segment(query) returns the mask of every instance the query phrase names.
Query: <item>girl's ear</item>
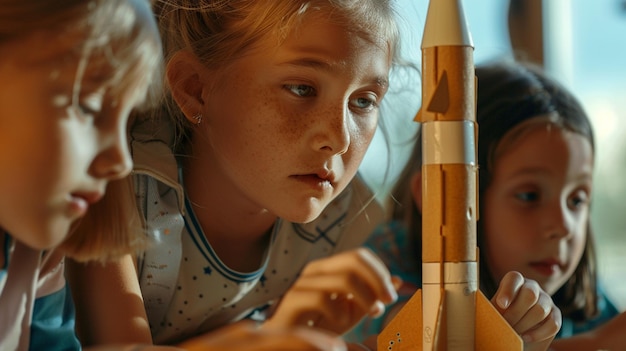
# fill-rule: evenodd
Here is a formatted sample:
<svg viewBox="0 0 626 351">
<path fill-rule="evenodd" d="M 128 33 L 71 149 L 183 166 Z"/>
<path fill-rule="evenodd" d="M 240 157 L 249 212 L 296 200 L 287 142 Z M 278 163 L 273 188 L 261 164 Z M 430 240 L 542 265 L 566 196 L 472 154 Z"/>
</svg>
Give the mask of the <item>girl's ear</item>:
<svg viewBox="0 0 626 351">
<path fill-rule="evenodd" d="M 198 59 L 195 55 L 188 51 L 184 50 L 178 52 L 171 58 L 166 67 L 166 78 L 171 90 L 172 96 L 188 120 L 195 124 L 198 123 L 198 116 L 203 114 L 204 109 L 203 90 L 207 85 L 204 81 L 207 76 L 207 69 Z"/>
<path fill-rule="evenodd" d="M 420 213 L 422 212 L 422 187 L 421 172 L 416 172 L 411 178 L 410 183 L 411 191 L 413 198 L 414 201 Z"/>
</svg>

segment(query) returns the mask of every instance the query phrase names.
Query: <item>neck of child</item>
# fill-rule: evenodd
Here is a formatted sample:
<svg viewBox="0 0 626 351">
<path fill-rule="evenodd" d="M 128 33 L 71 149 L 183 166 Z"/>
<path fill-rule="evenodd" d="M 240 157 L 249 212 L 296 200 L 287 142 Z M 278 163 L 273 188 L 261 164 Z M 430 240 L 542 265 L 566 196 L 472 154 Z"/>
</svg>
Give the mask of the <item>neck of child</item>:
<svg viewBox="0 0 626 351">
<path fill-rule="evenodd" d="M 224 263 L 232 269 L 242 272 L 247 272 L 255 270 L 259 267 L 269 244 L 272 229 L 277 217 L 268 211 L 260 208 L 243 195 L 239 189 L 226 177 L 221 173 L 213 171 L 217 167 L 212 167 L 206 158 L 196 157 L 187 160 L 183 169 L 183 174 L 186 193 L 192 205 L 194 213 L 210 245 Z"/>
</svg>

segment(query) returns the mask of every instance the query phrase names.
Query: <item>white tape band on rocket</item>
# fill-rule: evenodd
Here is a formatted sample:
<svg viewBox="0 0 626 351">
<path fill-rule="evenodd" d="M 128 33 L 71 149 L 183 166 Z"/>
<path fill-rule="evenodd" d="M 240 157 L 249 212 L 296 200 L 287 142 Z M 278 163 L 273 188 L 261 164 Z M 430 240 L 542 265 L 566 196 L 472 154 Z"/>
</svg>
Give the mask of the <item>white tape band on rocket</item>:
<svg viewBox="0 0 626 351">
<path fill-rule="evenodd" d="M 476 148 L 475 141 L 475 123 L 471 121 L 462 120 L 460 121 L 430 121 L 422 124 L 423 164 L 461 164 L 476 165 L 475 152 Z"/>
<path fill-rule="evenodd" d="M 477 262 L 473 261 L 469 261 L 467 262 L 444 262 L 443 264 L 439 263 L 423 263 L 422 268 L 423 284 L 439 284 L 441 275 L 440 269 L 443 268 L 443 275 L 444 283 L 455 284 L 461 284 L 468 283 L 476 286 L 478 273 L 477 270 Z"/>
</svg>

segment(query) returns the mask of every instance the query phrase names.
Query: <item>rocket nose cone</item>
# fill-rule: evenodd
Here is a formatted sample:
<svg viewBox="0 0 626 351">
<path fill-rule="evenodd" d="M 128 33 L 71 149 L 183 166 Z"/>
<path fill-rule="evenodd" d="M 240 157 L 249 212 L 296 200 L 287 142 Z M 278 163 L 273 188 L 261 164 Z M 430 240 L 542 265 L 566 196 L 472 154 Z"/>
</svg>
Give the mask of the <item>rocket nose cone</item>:
<svg viewBox="0 0 626 351">
<path fill-rule="evenodd" d="M 473 46 L 472 40 L 466 19 L 464 13 L 461 0 L 430 0 L 426 20 L 422 44 L 422 49 L 437 46 Z"/>
</svg>

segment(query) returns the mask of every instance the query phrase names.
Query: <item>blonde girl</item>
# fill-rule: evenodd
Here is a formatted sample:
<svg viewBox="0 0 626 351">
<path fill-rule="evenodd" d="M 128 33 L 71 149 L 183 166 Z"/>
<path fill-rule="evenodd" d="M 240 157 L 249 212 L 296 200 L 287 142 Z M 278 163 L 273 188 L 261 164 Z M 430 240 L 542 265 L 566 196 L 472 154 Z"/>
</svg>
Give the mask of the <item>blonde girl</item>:
<svg viewBox="0 0 626 351">
<path fill-rule="evenodd" d="M 131 171 L 131 160 L 127 144 L 126 127 L 130 111 L 145 103 L 160 60 L 161 46 L 156 26 L 148 4 L 139 0 L 96 0 L 38 1 L 0 0 L 0 144 L 0 243 L 0 350 L 81 349 L 73 330 L 73 309 L 64 278 L 63 255 L 86 259 L 106 259 L 113 254 L 134 252 L 136 241 L 133 237 L 116 238 L 104 231 L 102 236 L 90 237 L 69 234 L 72 223 L 86 214 L 89 208 L 102 198 L 108 183 L 125 177 Z M 98 242 L 97 246 L 90 245 L 89 241 Z"/>
</svg>

